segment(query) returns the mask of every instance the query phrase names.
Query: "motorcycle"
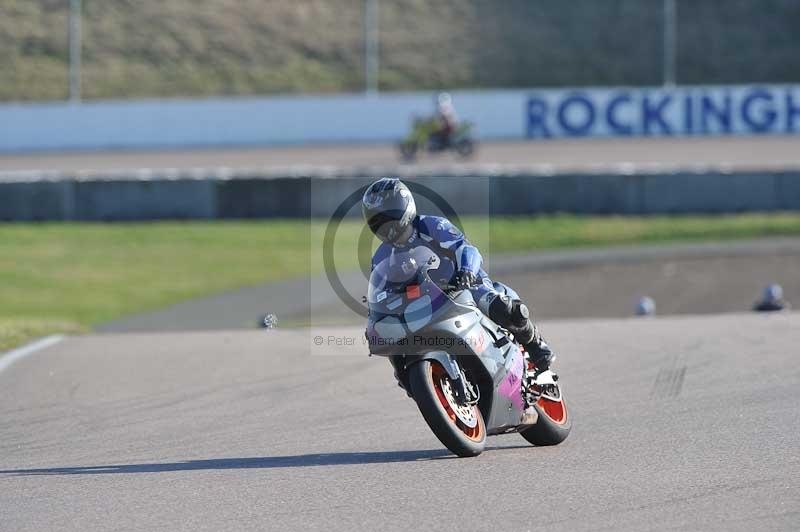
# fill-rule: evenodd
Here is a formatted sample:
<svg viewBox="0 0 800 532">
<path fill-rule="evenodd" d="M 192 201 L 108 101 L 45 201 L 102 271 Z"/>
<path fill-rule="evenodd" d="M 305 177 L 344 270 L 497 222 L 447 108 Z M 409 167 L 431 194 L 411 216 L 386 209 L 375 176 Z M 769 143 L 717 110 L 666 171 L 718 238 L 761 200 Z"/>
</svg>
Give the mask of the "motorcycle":
<svg viewBox="0 0 800 532">
<path fill-rule="evenodd" d="M 409 162 L 414 161 L 419 151 L 424 150 L 430 153 L 436 153 L 453 150 L 464 159 L 472 156 L 475 150 L 475 142 L 472 135 L 473 125 L 469 122 L 461 122 L 446 141 L 439 132 L 439 121 L 435 118 L 424 118 L 414 117 L 412 124 L 412 130 L 408 137 L 398 145 L 402 160 Z"/>
<path fill-rule="evenodd" d="M 367 298 L 369 313 L 366 333 L 371 355 L 388 357 L 394 367 L 399 383 L 414 400 L 431 430 L 450 451 L 461 457 L 476 456 L 484 450 L 487 436 L 515 432 L 536 446 L 560 444 L 568 436 L 572 424 L 557 375 L 550 370 L 538 372 L 523 349 L 510 332 L 497 325 L 478 309 L 470 293 L 451 284 L 452 265 L 442 266 L 443 261 L 429 248 L 420 246 L 406 250 L 396 249 L 373 269 L 370 278 Z"/>
</svg>

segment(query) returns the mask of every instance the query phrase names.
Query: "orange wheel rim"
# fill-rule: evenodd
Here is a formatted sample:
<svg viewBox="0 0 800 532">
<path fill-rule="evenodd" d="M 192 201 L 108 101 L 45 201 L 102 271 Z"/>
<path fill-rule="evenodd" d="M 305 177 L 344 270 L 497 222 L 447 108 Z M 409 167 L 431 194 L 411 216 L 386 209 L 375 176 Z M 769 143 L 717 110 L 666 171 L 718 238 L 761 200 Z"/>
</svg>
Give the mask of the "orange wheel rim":
<svg viewBox="0 0 800 532">
<path fill-rule="evenodd" d="M 539 399 L 537 403 L 543 412 L 554 422 L 558 424 L 565 424 L 567 416 L 566 408 L 563 401 L 554 401 L 546 399 L 543 397 Z"/>
<path fill-rule="evenodd" d="M 477 418 L 477 422 L 474 427 L 469 427 L 459 419 L 452 407 L 446 395 L 442 386 L 442 381 L 449 378 L 443 367 L 439 363 L 431 362 L 430 364 L 431 380 L 438 399 L 452 423 L 456 425 L 470 440 L 478 442 L 483 441 L 483 427 L 480 418 L 481 415 L 476 404 L 473 407 Z"/>
</svg>

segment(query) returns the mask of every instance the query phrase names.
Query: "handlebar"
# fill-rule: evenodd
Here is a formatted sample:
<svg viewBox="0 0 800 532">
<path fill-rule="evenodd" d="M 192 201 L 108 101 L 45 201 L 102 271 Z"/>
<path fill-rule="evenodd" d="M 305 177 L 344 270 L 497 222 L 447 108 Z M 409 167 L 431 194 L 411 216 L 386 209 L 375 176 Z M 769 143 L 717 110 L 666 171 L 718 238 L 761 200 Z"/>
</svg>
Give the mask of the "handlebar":
<svg viewBox="0 0 800 532">
<path fill-rule="evenodd" d="M 438 287 L 444 291 L 466 290 L 470 288 L 476 287 L 481 285 L 482 283 L 481 281 L 477 281 L 473 284 L 468 287 L 463 288 L 459 286 L 451 281 L 444 283 L 437 282 L 431 281 Z"/>
<path fill-rule="evenodd" d="M 436 282 L 433 283 L 439 288 L 446 292 L 451 291 L 460 290 L 460 288 L 454 283 L 448 281 L 448 282 L 444 283 Z"/>
</svg>

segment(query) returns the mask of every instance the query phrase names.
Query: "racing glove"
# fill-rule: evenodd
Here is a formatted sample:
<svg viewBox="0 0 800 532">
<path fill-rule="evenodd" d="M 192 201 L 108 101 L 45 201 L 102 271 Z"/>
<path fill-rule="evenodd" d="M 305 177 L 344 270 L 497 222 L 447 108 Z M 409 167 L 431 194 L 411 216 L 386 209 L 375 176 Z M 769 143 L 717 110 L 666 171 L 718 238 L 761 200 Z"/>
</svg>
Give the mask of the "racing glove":
<svg viewBox="0 0 800 532">
<path fill-rule="evenodd" d="M 454 282 L 455 286 L 459 289 L 468 289 L 478 284 L 478 280 L 476 274 L 468 270 L 459 270 L 456 274 Z"/>
</svg>

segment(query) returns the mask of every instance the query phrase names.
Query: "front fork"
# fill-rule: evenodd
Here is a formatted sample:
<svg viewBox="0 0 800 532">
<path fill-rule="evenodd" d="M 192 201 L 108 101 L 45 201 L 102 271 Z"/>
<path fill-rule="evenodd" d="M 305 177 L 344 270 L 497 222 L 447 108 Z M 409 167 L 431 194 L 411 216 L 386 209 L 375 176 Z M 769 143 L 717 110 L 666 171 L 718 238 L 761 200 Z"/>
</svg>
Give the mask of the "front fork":
<svg viewBox="0 0 800 532">
<path fill-rule="evenodd" d="M 460 365 L 450 356 L 439 356 L 431 359 L 443 365 L 450 379 L 455 401 L 460 405 L 472 405 L 477 404 L 480 399 L 480 392 L 478 387 L 469 381 Z M 394 355 L 389 358 L 394 370 L 394 376 L 397 381 L 399 386 L 404 389 L 410 397 L 410 392 L 406 376 L 406 370 L 409 364 L 406 355 Z M 422 356 L 410 362 L 413 364 L 426 357 Z"/>
<path fill-rule="evenodd" d="M 452 362 L 459 374 L 459 378 L 451 381 L 454 394 L 457 403 L 462 406 L 467 405 L 473 405 L 478 404 L 480 397 L 480 393 L 479 388 L 468 380 L 462 368 L 453 360 Z"/>
</svg>

